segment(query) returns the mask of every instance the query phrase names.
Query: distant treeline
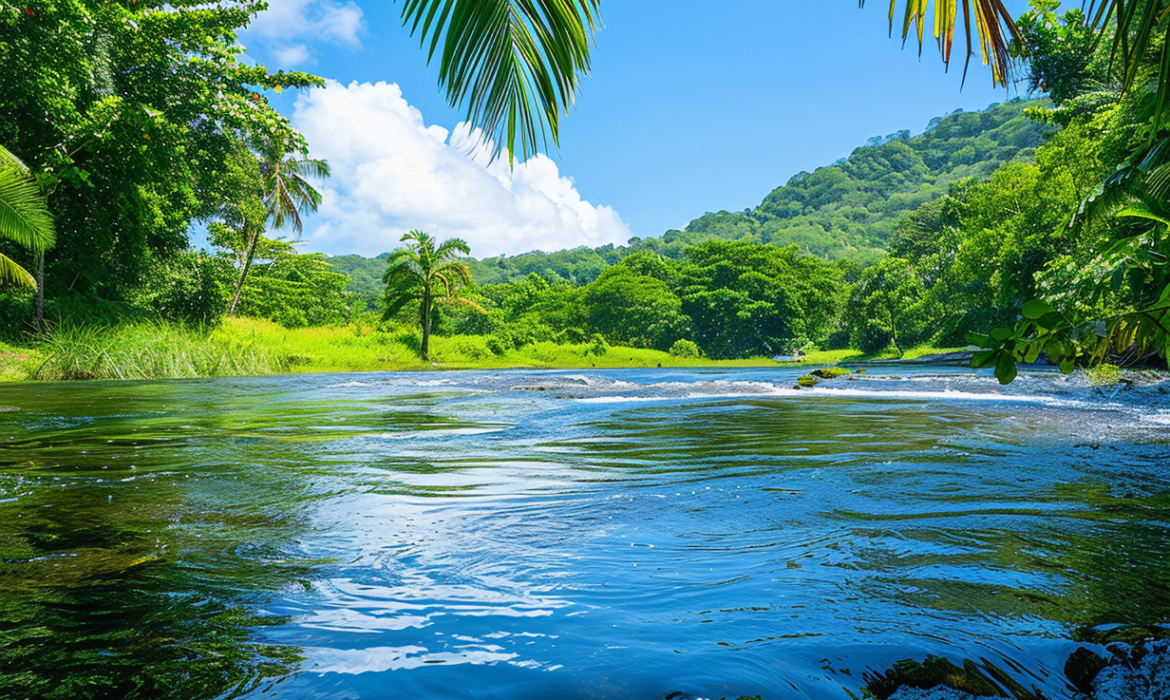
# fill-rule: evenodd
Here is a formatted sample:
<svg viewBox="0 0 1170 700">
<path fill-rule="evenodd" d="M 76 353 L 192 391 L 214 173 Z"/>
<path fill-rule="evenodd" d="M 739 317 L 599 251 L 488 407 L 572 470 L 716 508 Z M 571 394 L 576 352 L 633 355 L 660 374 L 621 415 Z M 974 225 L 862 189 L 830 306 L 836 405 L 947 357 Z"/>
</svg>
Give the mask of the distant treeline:
<svg viewBox="0 0 1170 700">
<path fill-rule="evenodd" d="M 1044 101 L 1017 99 L 976 112 L 958 112 L 932 120 L 923 134 L 911 137 L 909 130 L 874 138 L 838 163 L 798 174 L 770 193 L 758 207 L 741 212 L 708 213 L 691 222 L 683 231 L 672 230 L 659 237 L 634 238 L 625 246 L 582 247 L 556 252 L 534 252 L 469 261 L 474 278 L 482 284 L 518 281 L 534 273 L 548 280 L 587 284 L 625 256 L 640 251 L 652 251 L 674 260 L 683 258 L 687 247 L 712 239 L 743 240 L 780 246 L 797 245 L 805 252 L 830 259 L 845 258 L 870 263 L 881 257 L 902 216 L 949 192 L 950 184 L 967 178 L 984 179 L 1006 162 L 1030 160 L 1051 128 L 1027 118 L 1023 111 L 1048 104 Z M 371 259 L 351 254 L 329 258 L 338 271 L 352 278 L 348 289 L 364 297 L 372 311 L 380 297 L 386 254 Z"/>
</svg>

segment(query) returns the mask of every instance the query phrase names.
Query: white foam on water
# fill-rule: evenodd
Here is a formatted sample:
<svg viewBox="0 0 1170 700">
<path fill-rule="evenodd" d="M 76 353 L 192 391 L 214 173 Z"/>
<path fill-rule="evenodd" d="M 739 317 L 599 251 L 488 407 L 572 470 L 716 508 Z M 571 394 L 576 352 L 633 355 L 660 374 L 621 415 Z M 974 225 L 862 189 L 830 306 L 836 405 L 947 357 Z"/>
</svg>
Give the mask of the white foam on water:
<svg viewBox="0 0 1170 700">
<path fill-rule="evenodd" d="M 939 391 L 863 389 L 841 389 L 817 387 L 796 392 L 802 395 L 856 398 L 894 398 L 924 400 L 946 400 L 1002 402 L 1033 403 L 1047 405 L 1071 405 L 1084 402 L 1047 395 L 1009 394 L 992 392 L 971 392 L 948 389 Z"/>
</svg>

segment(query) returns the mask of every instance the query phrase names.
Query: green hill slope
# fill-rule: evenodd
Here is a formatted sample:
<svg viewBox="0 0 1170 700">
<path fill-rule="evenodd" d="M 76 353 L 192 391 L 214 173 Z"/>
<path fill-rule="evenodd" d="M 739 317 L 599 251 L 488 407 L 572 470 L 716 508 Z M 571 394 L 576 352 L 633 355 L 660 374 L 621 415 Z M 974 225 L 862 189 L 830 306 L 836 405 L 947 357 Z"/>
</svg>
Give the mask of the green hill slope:
<svg viewBox="0 0 1170 700">
<path fill-rule="evenodd" d="M 951 183 L 961 179 L 986 177 L 1006 161 L 1029 159 L 1045 137 L 1045 127 L 1028 120 L 1023 111 L 1041 102 L 1017 99 L 977 112 L 957 112 L 931 121 L 924 133 L 913 137 L 908 130 L 874 138 L 837 163 L 798 174 L 766 196 L 760 206 L 740 212 L 707 213 L 693 221 L 682 231 L 672 230 L 659 237 L 630 239 L 627 246 L 584 247 L 549 253 L 539 251 L 470 262 L 474 279 L 481 284 L 515 281 L 533 273 L 549 279 L 562 279 L 585 285 L 627 254 L 649 249 L 671 258 L 681 257 L 685 247 L 715 238 L 734 240 L 743 239 L 780 246 L 797 245 L 812 254 L 828 258 L 877 259 L 900 219 L 923 203 L 947 193 Z M 385 255 L 372 259 L 351 255 L 330 258 L 337 270 L 351 276 L 350 290 L 361 294 L 372 306 L 380 291 Z"/>
<path fill-rule="evenodd" d="M 709 213 L 691 222 L 684 230 L 665 233 L 659 245 L 647 240 L 642 244 L 674 258 L 682 247 L 710 238 L 745 239 L 782 246 L 797 244 L 810 253 L 826 257 L 877 257 L 900 219 L 923 203 L 946 193 L 953 181 L 971 177 L 985 177 L 1007 161 L 1030 158 L 1044 138 L 1044 127 L 1028 120 L 1023 111 L 1037 101 L 1014 100 L 979 112 L 957 113 L 932 121 L 923 135 L 913 136 L 907 131 L 876 138 L 833 165 L 797 174 L 786 184 L 773 190 L 758 207 L 741 212 Z"/>
</svg>

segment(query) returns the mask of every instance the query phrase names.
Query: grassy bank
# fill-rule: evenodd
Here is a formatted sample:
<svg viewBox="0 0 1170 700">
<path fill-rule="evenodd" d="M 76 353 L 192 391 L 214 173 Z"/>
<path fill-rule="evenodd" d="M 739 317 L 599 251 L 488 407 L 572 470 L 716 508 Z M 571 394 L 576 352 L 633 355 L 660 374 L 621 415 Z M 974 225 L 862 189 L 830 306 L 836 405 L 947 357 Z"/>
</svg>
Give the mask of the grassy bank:
<svg viewBox="0 0 1170 700">
<path fill-rule="evenodd" d="M 0 345 L 0 381 L 185 378 L 228 376 L 254 376 L 287 373 L 352 372 L 449 369 L 680 367 L 742 367 L 775 365 L 769 358 L 725 361 L 677 357 L 656 350 L 610 347 L 599 353 L 591 344 L 569 345 L 539 343 L 494 354 L 486 338 L 478 336 L 432 337 L 432 363 L 420 361 L 418 334 L 407 331 L 389 333 L 362 326 L 287 329 L 268 321 L 230 318 L 212 330 L 155 323 L 132 323 L 106 328 L 60 328 L 48 338 L 22 346 Z"/>
<path fill-rule="evenodd" d="M 723 360 L 677 357 L 661 351 L 611 346 L 600 353 L 592 344 L 562 345 L 544 342 L 495 353 L 484 336 L 432 337 L 432 363 L 419 360 L 419 336 L 412 331 L 382 332 L 366 326 L 287 329 L 265 320 L 229 319 L 212 330 L 158 323 L 128 323 L 112 327 L 59 329 L 47 339 L 16 346 L 0 344 L 0 381 L 187 378 L 229 376 L 254 376 L 289 373 L 357 372 L 410 370 L 534 368 L 563 369 L 666 367 L 734 367 L 777 366 L 770 358 Z M 894 354 L 867 355 L 855 350 L 809 352 L 802 364 L 827 364 L 872 359 L 892 359 Z M 947 350 L 922 346 L 905 353 L 905 360 Z"/>
</svg>

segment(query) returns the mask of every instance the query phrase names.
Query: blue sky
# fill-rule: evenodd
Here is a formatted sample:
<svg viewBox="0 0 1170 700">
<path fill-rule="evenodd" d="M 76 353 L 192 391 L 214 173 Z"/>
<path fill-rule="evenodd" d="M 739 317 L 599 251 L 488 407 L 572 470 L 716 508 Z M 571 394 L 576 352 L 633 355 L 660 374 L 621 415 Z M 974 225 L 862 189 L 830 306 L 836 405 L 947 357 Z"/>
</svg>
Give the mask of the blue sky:
<svg viewBox="0 0 1170 700">
<path fill-rule="evenodd" d="M 604 29 L 598 34 L 591 72 L 571 113 L 563 122 L 561 149 L 510 171 L 502 162 L 491 163 L 461 122 L 462 113 L 446 105 L 436 85 L 436 72 L 399 20 L 400 5 L 378 0 L 270 0 L 270 8 L 242 38 L 252 58 L 272 68 L 309 70 L 332 81 L 328 88 L 274 98 L 274 104 L 308 135 L 315 155 L 331 160 L 335 176 L 322 186 L 327 199 L 320 213 L 306 221 L 306 250 L 373 255 L 392 248 L 404 230 L 415 227 L 468 239 L 476 256 L 623 242 L 630 236 L 656 236 L 709 211 L 749 208 L 797 172 L 829 164 L 873 136 L 905 129 L 920 132 L 931 118 L 957 109 L 979 109 L 1017 94 L 991 88 L 988 70 L 975 59 L 966 86 L 960 89 L 962 64 L 945 73 L 934 47 L 901 49 L 898 39 L 889 39 L 883 2 L 859 10 L 853 1 L 729 0 L 716 4 L 689 0 L 607 0 L 603 4 Z M 1008 0 L 1016 15 L 1027 9 L 1026 1 Z"/>
</svg>

